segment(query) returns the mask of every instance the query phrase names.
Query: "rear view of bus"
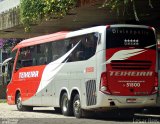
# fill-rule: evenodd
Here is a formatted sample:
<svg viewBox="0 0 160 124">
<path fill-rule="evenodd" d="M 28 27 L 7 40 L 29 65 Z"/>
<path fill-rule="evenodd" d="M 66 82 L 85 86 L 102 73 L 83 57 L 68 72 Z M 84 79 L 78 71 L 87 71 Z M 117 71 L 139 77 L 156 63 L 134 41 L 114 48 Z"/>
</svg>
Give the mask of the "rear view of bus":
<svg viewBox="0 0 160 124">
<path fill-rule="evenodd" d="M 111 26 L 107 26 L 106 33 L 106 60 L 105 64 L 106 68 L 106 72 L 101 74 L 101 78 L 100 91 L 111 96 L 107 99 L 110 101 L 110 106 L 127 107 L 140 107 L 153 105 L 155 103 L 156 95 L 158 87 L 158 83 L 156 65 L 156 41 L 154 28 L 149 27 L 145 26 L 127 25 L 113 25 Z"/>
</svg>

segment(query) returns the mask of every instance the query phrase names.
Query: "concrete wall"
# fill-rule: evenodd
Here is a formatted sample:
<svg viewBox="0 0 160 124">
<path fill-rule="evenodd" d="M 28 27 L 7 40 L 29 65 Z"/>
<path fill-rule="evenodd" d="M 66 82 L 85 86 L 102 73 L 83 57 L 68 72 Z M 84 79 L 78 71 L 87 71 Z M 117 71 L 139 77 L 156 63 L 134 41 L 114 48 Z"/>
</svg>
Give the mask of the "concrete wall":
<svg viewBox="0 0 160 124">
<path fill-rule="evenodd" d="M 0 14 L 0 30 L 2 30 L 10 28 L 16 26 L 20 24 L 20 19 L 19 15 L 20 17 L 19 12 L 19 8 L 14 8 L 4 13 Z"/>
<path fill-rule="evenodd" d="M 19 7 L 18 7 L 20 3 L 20 0 L 0 0 L 0 30 L 4 30 L 9 29 L 13 27 L 13 28 L 21 24 L 20 21 L 20 14 Z M 77 5 L 79 7 L 87 5 L 93 4 L 100 1 L 105 1 L 103 0 L 78 0 Z M 13 31 L 11 30 L 13 29 L 9 30 L 9 31 Z"/>
<path fill-rule="evenodd" d="M 0 0 L 0 30 L 2 30 L 10 28 L 16 26 L 20 24 L 19 15 L 19 11 L 18 7 L 20 3 L 20 0 Z"/>
<path fill-rule="evenodd" d="M 0 13 L 8 11 L 13 8 L 18 6 L 20 4 L 20 0 L 0 0 Z"/>
</svg>

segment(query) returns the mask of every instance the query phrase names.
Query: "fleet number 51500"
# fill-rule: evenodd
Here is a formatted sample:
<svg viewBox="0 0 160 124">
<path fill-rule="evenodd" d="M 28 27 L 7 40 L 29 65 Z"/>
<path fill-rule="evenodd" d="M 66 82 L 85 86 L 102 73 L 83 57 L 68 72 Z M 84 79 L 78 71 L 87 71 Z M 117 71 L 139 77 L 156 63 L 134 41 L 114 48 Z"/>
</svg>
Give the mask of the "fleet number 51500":
<svg viewBox="0 0 160 124">
<path fill-rule="evenodd" d="M 127 82 L 126 87 L 140 87 L 140 83 L 128 83 Z"/>
</svg>

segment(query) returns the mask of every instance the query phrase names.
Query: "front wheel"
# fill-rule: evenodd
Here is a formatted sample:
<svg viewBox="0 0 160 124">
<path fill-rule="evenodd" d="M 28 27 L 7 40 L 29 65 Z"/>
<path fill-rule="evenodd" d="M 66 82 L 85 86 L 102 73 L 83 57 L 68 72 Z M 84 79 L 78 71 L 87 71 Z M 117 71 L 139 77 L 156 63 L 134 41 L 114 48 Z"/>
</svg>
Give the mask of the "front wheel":
<svg viewBox="0 0 160 124">
<path fill-rule="evenodd" d="M 80 100 L 79 94 L 76 94 L 73 100 L 73 112 L 75 117 L 77 118 L 81 118 L 82 116 L 82 112 Z"/>
<path fill-rule="evenodd" d="M 22 101 L 21 94 L 19 92 L 16 97 L 16 101 L 17 109 L 20 111 L 32 111 L 33 109 L 33 107 L 28 106 L 24 106 L 22 105 Z"/>
</svg>

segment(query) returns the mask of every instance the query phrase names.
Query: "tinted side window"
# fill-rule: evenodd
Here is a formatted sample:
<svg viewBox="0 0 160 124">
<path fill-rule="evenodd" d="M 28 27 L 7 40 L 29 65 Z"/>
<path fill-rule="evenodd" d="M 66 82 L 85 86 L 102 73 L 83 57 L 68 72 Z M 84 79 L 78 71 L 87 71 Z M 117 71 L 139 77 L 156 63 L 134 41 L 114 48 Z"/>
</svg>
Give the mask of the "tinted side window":
<svg viewBox="0 0 160 124">
<path fill-rule="evenodd" d="M 37 54 L 33 57 L 35 57 L 37 61 L 37 65 L 44 65 L 49 63 L 49 59 L 48 56 L 49 50 L 48 45 L 49 47 L 48 43 L 43 44 L 37 45 L 37 49 L 36 52 Z"/>
<path fill-rule="evenodd" d="M 17 62 L 16 67 L 18 69 L 22 67 L 26 67 L 34 65 L 33 64 L 33 58 L 31 53 L 35 52 L 33 51 L 35 50 L 31 47 L 28 47 L 24 48 L 20 49 L 20 50 Z"/>
<path fill-rule="evenodd" d="M 92 34 L 88 34 L 72 38 L 71 38 L 69 46 L 71 47 L 69 49 L 73 48 L 77 43 L 79 43 L 78 45 L 72 53 L 69 58 L 69 61 L 72 62 L 77 61 L 81 61 L 86 60 L 90 58 L 95 54 L 97 45 L 98 35 L 97 33 L 90 33 Z"/>
<path fill-rule="evenodd" d="M 84 35 L 83 35 L 71 38 L 66 39 L 59 41 L 55 41 L 51 43 L 53 44 L 49 46 L 52 46 L 52 52 L 51 57 L 52 55 L 52 61 L 54 61 L 63 56 L 64 55 L 74 47 L 77 45 L 77 46 L 73 51 L 68 57 L 67 60 L 68 58 L 67 62 L 71 62 L 80 61 L 86 60 L 90 58 L 95 54 L 97 45 L 98 35 L 99 37 L 98 33 L 92 33 Z"/>
<path fill-rule="evenodd" d="M 50 43 L 45 43 L 33 46 L 22 48 L 20 50 L 16 67 L 18 69 L 22 67 L 35 66 L 41 65 L 45 65 L 56 60 L 64 55 L 69 51 L 76 45 L 78 45 L 77 46 L 68 57 L 67 59 L 68 61 L 66 62 L 70 62 L 81 61 L 86 60 L 90 58 L 95 54 L 97 45 L 98 35 L 97 33 L 92 33 L 84 35 L 83 35 L 71 38 L 58 41 L 48 42 Z"/>
<path fill-rule="evenodd" d="M 66 54 L 68 50 L 68 47 L 70 39 L 66 39 L 64 40 L 51 42 L 51 46 L 50 44 L 52 51 L 49 53 L 53 53 L 51 55 L 51 61 L 54 61 Z"/>
</svg>

